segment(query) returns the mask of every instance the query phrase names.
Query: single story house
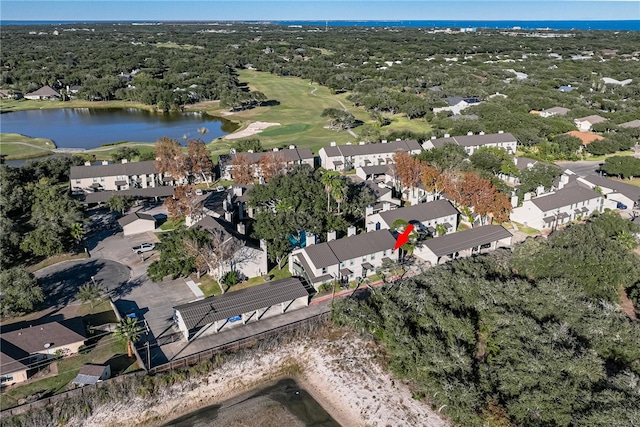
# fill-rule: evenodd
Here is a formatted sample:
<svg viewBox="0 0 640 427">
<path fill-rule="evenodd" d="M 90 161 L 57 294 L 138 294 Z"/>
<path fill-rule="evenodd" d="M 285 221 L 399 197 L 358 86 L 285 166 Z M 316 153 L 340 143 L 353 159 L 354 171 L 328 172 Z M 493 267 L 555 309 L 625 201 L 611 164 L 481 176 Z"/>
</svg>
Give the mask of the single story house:
<svg viewBox="0 0 640 427">
<path fill-rule="evenodd" d="M 9 385 L 20 382 L 26 381 L 36 368 L 55 356 L 75 354 L 84 343 L 86 339 L 85 328 L 81 318 L 75 318 L 64 321 L 44 323 L 17 330 L 6 332 L 0 334 L 0 348 L 2 355 L 0 362 L 0 380 L 3 385 Z"/>
<path fill-rule="evenodd" d="M 565 116 L 570 110 L 566 108 L 562 107 L 554 107 L 540 111 L 539 115 L 544 118 L 548 117 L 559 116 Z"/>
<path fill-rule="evenodd" d="M 602 81 L 606 84 L 621 86 L 625 86 L 629 84 L 634 80 L 632 79 L 626 79 L 621 81 L 613 78 L 608 77 L 604 77 L 603 76 Z"/>
<path fill-rule="evenodd" d="M 335 232 L 329 233 L 327 242 L 309 245 L 304 248 L 294 250 L 289 256 L 289 270 L 291 274 L 303 277 L 317 289 L 322 285 L 337 280 L 343 282 L 354 280 L 358 277 L 366 277 L 372 274 L 386 261 L 398 261 L 399 251 L 394 250 L 396 238 L 390 230 L 379 230 L 350 236 L 335 240 Z"/>
<path fill-rule="evenodd" d="M 28 93 L 24 95 L 24 99 L 35 100 L 50 100 L 59 99 L 61 96 L 59 92 L 47 85 L 46 85 L 33 92 Z"/>
<path fill-rule="evenodd" d="M 324 147 L 319 150 L 320 165 L 326 170 L 343 171 L 361 167 L 379 165 L 389 165 L 395 163 L 394 156 L 397 152 L 406 152 L 412 155 L 419 154 L 423 149 L 416 140 L 398 140 L 388 142 L 384 139 L 381 143 L 371 144 L 362 143 L 355 145 L 348 143 L 345 145 L 338 145 L 332 141 L 329 147 Z"/>
<path fill-rule="evenodd" d="M 505 149 L 510 154 L 515 154 L 517 147 L 517 140 L 515 136 L 510 133 L 500 132 L 493 134 L 486 134 L 483 132 L 476 134 L 470 133 L 463 136 L 455 136 L 451 137 L 449 134 L 445 134 L 443 138 L 432 137 L 431 139 L 425 141 L 422 145 L 425 150 L 430 150 L 434 148 L 440 148 L 447 144 L 451 144 L 458 145 L 464 148 L 468 155 L 472 155 L 474 151 L 481 147 L 497 147 Z"/>
<path fill-rule="evenodd" d="M 619 127 L 628 128 L 640 128 L 640 119 L 636 119 L 638 120 L 633 120 L 628 122 L 622 123 L 618 125 Z"/>
<path fill-rule="evenodd" d="M 578 178 L 578 181 L 585 183 L 592 189 L 599 188 L 601 192 L 607 200 L 617 202 L 614 204 L 621 203 L 629 208 L 633 208 L 636 205 L 640 204 L 640 187 L 622 182 L 609 179 L 596 174 L 591 174 L 582 178 Z"/>
<path fill-rule="evenodd" d="M 522 206 L 514 208 L 510 216 L 511 220 L 539 230 L 546 229 L 553 229 L 577 219 L 587 217 L 596 212 L 602 212 L 604 209 L 605 199 L 597 192 L 579 185 L 564 187 L 555 192 L 546 194 L 533 198 L 526 194 Z"/>
<path fill-rule="evenodd" d="M 479 104 L 483 101 L 477 97 L 447 97 L 446 101 L 448 105 L 445 107 L 437 107 L 432 109 L 435 114 L 445 111 L 449 111 L 453 113 L 453 115 L 460 115 L 461 111 L 462 111 L 470 106 Z"/>
<path fill-rule="evenodd" d="M 72 166 L 70 169 L 70 186 L 72 190 L 76 188 L 82 189 L 89 192 L 102 191 L 117 191 L 155 187 L 172 184 L 173 180 L 169 177 L 157 171 L 154 161 L 128 162 L 125 158 L 119 163 L 111 163 L 107 161 L 103 161 L 100 165 L 93 165 L 87 161 L 84 166 Z"/>
<path fill-rule="evenodd" d="M 595 124 L 602 123 L 607 121 L 607 119 L 598 115 L 592 115 L 584 117 L 575 119 L 574 118 L 574 122 L 578 129 L 583 132 L 590 131 L 592 126 Z"/>
<path fill-rule="evenodd" d="M 156 227 L 156 221 L 155 216 L 137 211 L 118 219 L 118 224 L 122 227 L 124 236 L 128 236 L 138 234 L 150 231 L 153 232 Z"/>
<path fill-rule="evenodd" d="M 109 365 L 84 364 L 77 375 L 72 382 L 74 384 L 80 386 L 96 384 L 98 382 L 103 381 L 111 377 L 111 369 Z"/>
<path fill-rule="evenodd" d="M 309 299 L 309 292 L 299 278 L 290 277 L 224 294 L 203 299 L 174 307 L 174 321 L 186 339 L 190 340 L 238 326 L 307 306 Z"/>
<path fill-rule="evenodd" d="M 512 241 L 512 234 L 500 225 L 485 225 L 430 239 L 423 242 L 421 246 L 417 247 L 414 251 L 415 256 L 433 265 L 436 265 L 452 259 L 484 253 L 494 250 L 499 247 L 511 247 Z"/>
<path fill-rule="evenodd" d="M 459 211 L 447 200 L 442 199 L 387 211 L 371 215 L 366 217 L 366 222 L 367 232 L 384 229 L 390 229 L 396 220 L 401 219 L 411 223 L 415 226 L 419 223 L 423 229 L 431 235 L 435 237 L 436 231 L 435 227 L 440 224 L 444 225 L 448 233 L 455 231 L 457 225 Z"/>
<path fill-rule="evenodd" d="M 308 148 L 297 148 L 291 144 L 288 149 L 281 149 L 275 148 L 271 151 L 261 152 L 256 153 L 251 150 L 247 152 L 239 153 L 232 149 L 230 154 L 224 154 L 219 156 L 218 162 L 221 178 L 227 180 L 233 180 L 233 164 L 238 155 L 242 155 L 246 156 L 252 166 L 255 178 L 259 178 L 261 174 L 260 164 L 261 160 L 267 156 L 278 156 L 285 169 L 291 169 L 294 165 L 307 164 L 313 168 L 315 165 L 315 158 L 312 153 Z"/>
</svg>

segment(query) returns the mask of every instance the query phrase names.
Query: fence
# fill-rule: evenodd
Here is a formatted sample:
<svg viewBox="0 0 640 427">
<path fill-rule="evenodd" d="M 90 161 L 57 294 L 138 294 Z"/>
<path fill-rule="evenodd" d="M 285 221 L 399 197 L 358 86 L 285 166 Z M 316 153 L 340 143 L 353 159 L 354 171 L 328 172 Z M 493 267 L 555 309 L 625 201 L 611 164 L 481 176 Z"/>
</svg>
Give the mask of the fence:
<svg viewBox="0 0 640 427">
<path fill-rule="evenodd" d="M 178 369 L 184 369 L 204 361 L 212 359 L 215 355 L 225 352 L 234 352 L 244 348 L 249 348 L 255 345 L 260 341 L 284 333 L 292 332 L 312 324 L 327 321 L 330 316 L 330 310 L 305 319 L 300 320 L 259 333 L 250 337 L 244 338 L 218 346 L 171 361 L 165 364 L 154 367 L 149 370 L 149 374 L 155 374 Z"/>
</svg>

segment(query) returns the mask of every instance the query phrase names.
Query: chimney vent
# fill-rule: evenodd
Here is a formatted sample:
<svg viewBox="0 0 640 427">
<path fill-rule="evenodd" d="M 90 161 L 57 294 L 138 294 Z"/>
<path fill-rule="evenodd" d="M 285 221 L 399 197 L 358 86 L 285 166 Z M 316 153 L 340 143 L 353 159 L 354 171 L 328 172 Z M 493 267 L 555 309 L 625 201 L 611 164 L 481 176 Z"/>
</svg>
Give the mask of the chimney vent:
<svg viewBox="0 0 640 427">
<path fill-rule="evenodd" d="M 336 240 L 336 231 L 328 231 L 327 234 L 327 242 L 329 242 L 335 240 Z"/>
<path fill-rule="evenodd" d="M 450 134 L 446 133 L 444 134 L 444 138 L 449 138 L 450 136 Z"/>
</svg>

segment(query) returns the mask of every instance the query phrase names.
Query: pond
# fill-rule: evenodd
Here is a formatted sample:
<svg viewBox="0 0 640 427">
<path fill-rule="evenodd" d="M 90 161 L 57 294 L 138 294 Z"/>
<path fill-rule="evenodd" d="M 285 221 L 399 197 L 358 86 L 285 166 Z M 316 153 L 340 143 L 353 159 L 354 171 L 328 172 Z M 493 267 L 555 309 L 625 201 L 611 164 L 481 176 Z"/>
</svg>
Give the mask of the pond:
<svg viewBox="0 0 640 427">
<path fill-rule="evenodd" d="M 201 138 L 207 142 L 236 130 L 236 125 L 230 121 L 199 112 L 160 114 L 133 108 L 107 108 L 101 109 L 79 108 L 66 108 L 62 109 L 30 110 L 0 114 L 0 132 L 22 134 L 33 137 L 51 138 L 58 148 L 78 148 L 85 149 L 96 148 L 104 144 L 123 141 L 140 142 L 154 142 L 161 137 L 168 137 L 184 142 L 184 138 L 189 139 Z"/>
<path fill-rule="evenodd" d="M 303 389 L 292 379 L 284 379 L 274 385 L 223 403 L 206 407 L 184 416 L 165 425 L 165 427 L 211 427 L 235 425 L 255 425 L 279 427 L 283 426 L 292 427 L 341 427 L 338 423 Z"/>
</svg>

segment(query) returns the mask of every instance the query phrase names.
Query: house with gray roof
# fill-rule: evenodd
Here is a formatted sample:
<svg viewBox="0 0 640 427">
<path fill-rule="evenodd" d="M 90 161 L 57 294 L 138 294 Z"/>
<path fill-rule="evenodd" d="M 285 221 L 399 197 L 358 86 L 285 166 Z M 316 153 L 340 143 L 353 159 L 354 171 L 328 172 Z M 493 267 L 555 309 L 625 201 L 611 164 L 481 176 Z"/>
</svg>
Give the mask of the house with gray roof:
<svg viewBox="0 0 640 427">
<path fill-rule="evenodd" d="M 356 145 L 348 143 L 345 145 L 338 145 L 333 141 L 329 147 L 324 147 L 319 150 L 320 165 L 327 170 L 342 171 L 354 168 L 373 166 L 388 165 L 395 164 L 394 155 L 399 152 L 405 152 L 413 155 L 418 154 L 422 151 L 422 148 L 416 140 L 404 140 L 388 141 L 384 140 L 380 143 L 360 143 Z"/>
<path fill-rule="evenodd" d="M 247 159 L 253 170 L 253 175 L 259 179 L 262 175 L 260 164 L 263 159 L 271 158 L 275 161 L 280 162 L 279 168 L 284 172 L 300 164 L 307 164 L 313 168 L 315 165 L 315 158 L 311 151 L 307 148 L 297 148 L 291 144 L 288 149 L 284 149 L 274 148 L 273 150 L 264 152 L 255 152 L 251 151 L 238 153 L 232 149 L 230 154 L 224 154 L 219 156 L 218 162 L 221 178 L 227 180 L 233 180 L 233 165 L 238 156 L 243 156 Z"/>
<path fill-rule="evenodd" d="M 541 110 L 540 112 L 540 116 L 544 118 L 548 117 L 559 116 L 565 116 L 570 110 L 566 108 L 557 106 L 547 109 Z"/>
<path fill-rule="evenodd" d="M 622 123 L 618 125 L 619 127 L 628 128 L 640 128 L 640 119 L 636 119 L 638 120 L 633 120 L 628 122 Z"/>
<path fill-rule="evenodd" d="M 436 234 L 436 226 L 443 225 L 446 229 L 446 233 L 455 231 L 458 221 L 458 210 L 447 200 L 442 199 L 424 203 L 422 203 L 392 210 L 385 211 L 371 215 L 366 217 L 366 225 L 367 231 L 372 231 L 384 229 L 391 229 L 393 224 L 396 220 L 401 219 L 413 224 L 415 228 L 420 227 L 424 231 L 433 236 Z"/>
<path fill-rule="evenodd" d="M 483 101 L 477 97 L 459 97 L 447 97 L 446 101 L 448 105 L 444 107 L 437 107 L 432 109 L 435 114 L 445 111 L 449 111 L 453 113 L 453 115 L 460 115 L 461 111 L 473 105 L 477 105 Z"/>
<path fill-rule="evenodd" d="M 432 137 L 431 139 L 425 141 L 422 145 L 425 150 L 429 150 L 435 148 L 441 148 L 447 144 L 453 144 L 463 147 L 468 155 L 472 155 L 474 151 L 481 147 L 496 147 L 504 149 L 510 154 L 515 154 L 517 147 L 517 140 L 515 136 L 510 133 L 500 132 L 493 134 L 485 134 L 483 131 L 478 134 L 469 133 L 462 136 L 452 136 L 445 134 L 443 138 Z"/>
<path fill-rule="evenodd" d="M 156 227 L 156 220 L 154 216 L 140 211 L 135 211 L 119 219 L 118 222 L 122 229 L 124 236 L 128 236 L 148 232 L 153 232 Z"/>
<path fill-rule="evenodd" d="M 576 185 L 564 186 L 557 191 L 532 198 L 527 194 L 521 206 L 514 208 L 510 216 L 511 220 L 539 230 L 546 229 L 553 229 L 579 219 L 588 217 L 595 212 L 603 212 L 605 205 L 605 200 L 602 195 L 586 186 Z"/>
<path fill-rule="evenodd" d="M 592 126 L 595 124 L 602 123 L 607 121 L 607 119 L 598 115 L 591 115 L 585 117 L 574 119 L 574 122 L 576 126 L 580 131 L 585 132 L 590 131 Z"/>
<path fill-rule="evenodd" d="M 300 308 L 307 306 L 310 293 L 302 282 L 297 277 L 290 277 L 243 289 L 173 307 L 174 313 L 174 320 L 186 339 L 190 340 L 254 322 Z"/>
<path fill-rule="evenodd" d="M 289 271 L 294 275 L 301 276 L 317 289 L 322 285 L 334 281 L 348 282 L 359 277 L 363 278 L 373 274 L 377 268 L 385 262 L 397 261 L 399 252 L 394 249 L 396 238 L 390 230 L 379 230 L 355 235 L 355 226 L 350 236 L 335 240 L 335 232 L 329 234 L 327 242 L 309 245 L 309 240 L 306 247 L 295 250 L 289 255 Z"/>
<path fill-rule="evenodd" d="M 33 92 L 28 93 L 24 95 L 24 99 L 35 100 L 52 100 L 59 99 L 61 96 L 59 92 L 47 85 L 46 85 Z"/>
<path fill-rule="evenodd" d="M 175 181 L 169 176 L 158 172 L 153 161 L 130 162 L 124 159 L 119 163 L 115 163 L 104 161 L 99 165 L 92 165 L 89 161 L 82 166 L 72 166 L 70 169 L 70 186 L 72 190 L 77 189 L 83 190 L 87 192 L 104 191 L 118 191 L 136 189 L 143 189 L 157 187 L 167 185 L 172 185 Z"/>
<path fill-rule="evenodd" d="M 590 188 L 594 189 L 598 188 L 607 200 L 613 202 L 608 207 L 615 208 L 619 202 L 629 208 L 632 208 L 640 203 L 640 187 L 614 180 L 595 174 L 591 174 L 584 177 L 576 179 L 580 182 L 586 183 Z"/>
<path fill-rule="evenodd" d="M 501 225 L 485 225 L 426 240 L 414 250 L 413 255 L 432 265 L 440 264 L 449 260 L 489 252 L 500 247 L 511 247 L 512 241 L 512 234 Z"/>
</svg>

